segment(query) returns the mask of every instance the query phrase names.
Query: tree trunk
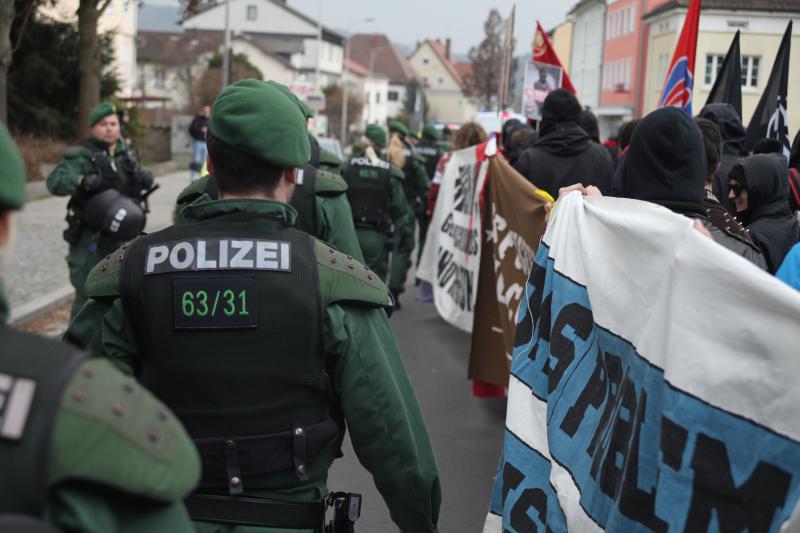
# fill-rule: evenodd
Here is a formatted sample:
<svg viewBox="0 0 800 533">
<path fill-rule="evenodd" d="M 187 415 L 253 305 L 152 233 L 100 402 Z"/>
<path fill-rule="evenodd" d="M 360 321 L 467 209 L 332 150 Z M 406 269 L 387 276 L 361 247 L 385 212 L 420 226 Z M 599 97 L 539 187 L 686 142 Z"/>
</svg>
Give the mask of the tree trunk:
<svg viewBox="0 0 800 533">
<path fill-rule="evenodd" d="M 100 102 L 101 80 L 101 64 L 100 49 L 98 41 L 98 25 L 99 13 L 97 0 L 80 0 L 78 13 L 79 49 L 79 71 L 80 75 L 79 92 L 79 136 L 84 137 L 89 135 L 88 117 L 91 110 Z"/>
<path fill-rule="evenodd" d="M 15 9 L 14 0 L 0 0 L 0 119 L 7 124 L 7 85 L 8 71 L 11 63 L 12 55 L 12 45 L 10 37 L 10 32 L 15 13 Z"/>
</svg>

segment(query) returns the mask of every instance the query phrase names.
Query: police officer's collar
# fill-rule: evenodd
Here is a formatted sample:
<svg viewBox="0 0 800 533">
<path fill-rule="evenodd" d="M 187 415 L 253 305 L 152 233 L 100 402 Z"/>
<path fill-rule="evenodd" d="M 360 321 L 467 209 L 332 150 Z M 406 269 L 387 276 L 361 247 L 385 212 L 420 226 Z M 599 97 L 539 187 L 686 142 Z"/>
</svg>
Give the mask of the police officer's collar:
<svg viewBox="0 0 800 533">
<path fill-rule="evenodd" d="M 198 220 L 206 220 L 232 214 L 252 214 L 276 219 L 286 226 L 294 226 L 297 216 L 296 210 L 288 204 L 276 200 L 266 199 L 230 199 L 212 200 L 205 194 L 183 209 L 188 211 L 192 217 Z"/>
<path fill-rule="evenodd" d="M 99 150 L 107 152 L 112 155 L 119 149 L 118 146 L 121 141 L 121 139 L 114 143 L 108 143 L 95 137 L 91 134 L 82 144 L 91 146 Z"/>
</svg>

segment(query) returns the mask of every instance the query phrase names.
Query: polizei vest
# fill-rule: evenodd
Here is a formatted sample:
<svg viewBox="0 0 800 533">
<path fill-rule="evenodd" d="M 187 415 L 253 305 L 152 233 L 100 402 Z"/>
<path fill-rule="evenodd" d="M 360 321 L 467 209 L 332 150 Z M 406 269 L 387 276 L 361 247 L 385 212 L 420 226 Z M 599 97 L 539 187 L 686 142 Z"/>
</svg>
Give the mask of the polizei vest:
<svg viewBox="0 0 800 533">
<path fill-rule="evenodd" d="M 353 213 L 353 218 L 356 228 L 366 228 L 382 232 L 386 230 L 391 222 L 389 203 L 390 199 L 391 176 L 390 163 L 383 161 L 372 162 L 368 157 L 357 157 L 351 159 L 344 176 L 348 184 L 347 196 Z"/>
<path fill-rule="evenodd" d="M 203 464 L 202 486 L 241 495 L 249 477 L 293 470 L 300 480 L 307 480 L 307 465 L 337 439 L 339 429 L 331 414 L 331 386 L 325 367 L 322 343 L 322 308 L 313 238 L 268 216 L 249 213 L 236 213 L 196 223 L 175 226 L 135 240 L 127 251 L 120 272 L 120 290 L 142 360 L 139 379 L 175 412 L 197 445 Z"/>
</svg>

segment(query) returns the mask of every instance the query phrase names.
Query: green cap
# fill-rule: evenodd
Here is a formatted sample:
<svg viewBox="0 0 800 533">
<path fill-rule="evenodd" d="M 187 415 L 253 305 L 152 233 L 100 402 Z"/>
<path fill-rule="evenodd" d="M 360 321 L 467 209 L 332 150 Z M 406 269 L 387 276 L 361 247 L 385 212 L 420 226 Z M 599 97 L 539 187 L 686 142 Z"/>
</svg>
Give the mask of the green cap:
<svg viewBox="0 0 800 533">
<path fill-rule="evenodd" d="M 413 130 L 409 130 L 409 135 L 415 139 L 420 140 L 421 138 L 421 136 L 419 132 Z"/>
<path fill-rule="evenodd" d="M 245 79 L 226 87 L 217 97 L 212 107 L 209 125 L 209 129 L 212 135 L 224 143 L 280 168 L 300 167 L 310 160 L 310 145 L 308 139 L 305 117 L 300 107 L 281 90 L 276 88 L 276 84 L 254 79 Z"/>
<path fill-rule="evenodd" d="M 286 86 L 272 80 L 270 80 L 265 83 L 275 88 L 281 92 L 298 105 L 305 116 L 307 120 L 315 115 L 312 110 L 294 93 Z"/>
<path fill-rule="evenodd" d="M 89 116 L 89 126 L 92 127 L 101 121 L 105 117 L 116 113 L 116 108 L 112 102 L 107 101 L 99 104 L 90 111 Z"/>
<path fill-rule="evenodd" d="M 16 145 L 10 135 L 4 123 L 0 120 L 0 160 L 4 169 L 0 173 L 0 210 L 13 210 L 22 208 L 26 198 L 26 174 L 24 162 Z"/>
<path fill-rule="evenodd" d="M 394 133 L 395 132 L 400 133 L 406 135 L 410 135 L 410 132 L 407 126 L 403 123 L 397 120 L 390 120 L 388 124 L 390 133 Z"/>
<path fill-rule="evenodd" d="M 385 148 L 388 141 L 386 131 L 379 125 L 375 123 L 367 125 L 365 132 L 365 136 L 371 141 L 381 148 Z"/>
<path fill-rule="evenodd" d="M 422 132 L 422 137 L 432 140 L 440 140 L 441 135 L 435 126 L 431 122 L 430 124 L 425 125 Z"/>
</svg>

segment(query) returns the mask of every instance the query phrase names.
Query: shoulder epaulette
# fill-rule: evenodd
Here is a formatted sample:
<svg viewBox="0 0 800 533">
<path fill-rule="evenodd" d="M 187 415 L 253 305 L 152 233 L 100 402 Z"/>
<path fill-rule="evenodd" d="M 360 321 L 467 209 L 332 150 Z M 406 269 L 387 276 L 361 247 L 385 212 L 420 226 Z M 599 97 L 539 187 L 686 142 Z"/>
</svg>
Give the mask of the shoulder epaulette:
<svg viewBox="0 0 800 533">
<path fill-rule="evenodd" d="M 164 405 L 134 379 L 117 370 L 109 360 L 93 359 L 83 363 L 73 376 L 65 390 L 53 433 L 50 480 L 51 485 L 67 480 L 80 480 L 92 482 L 124 492 L 166 502 L 180 501 L 195 488 L 200 476 L 200 461 L 192 442 L 180 423 Z"/>
<path fill-rule="evenodd" d="M 119 292 L 119 279 L 120 271 L 130 243 L 126 243 L 111 254 L 107 256 L 102 260 L 92 269 L 87 277 L 84 289 L 88 297 L 94 298 L 118 296 Z"/>
<path fill-rule="evenodd" d="M 378 275 L 352 257 L 344 254 L 320 240 L 316 240 L 315 252 L 319 270 L 320 290 L 325 308 L 332 303 L 339 303 L 391 309 L 393 305 L 390 292 Z"/>
<path fill-rule="evenodd" d="M 319 163 L 321 164 L 338 167 L 344 162 L 333 153 L 323 149 L 320 149 Z"/>
<path fill-rule="evenodd" d="M 63 157 L 71 159 L 81 157 L 87 157 L 91 156 L 91 152 L 85 147 L 80 145 L 75 145 L 68 148 L 64 151 Z"/>
<path fill-rule="evenodd" d="M 405 174 L 402 169 L 393 164 L 392 163 L 390 169 L 391 175 L 392 177 L 397 179 L 404 180 L 405 178 Z"/>
<path fill-rule="evenodd" d="M 341 194 L 347 191 L 348 185 L 346 181 L 341 176 L 324 171 L 318 171 L 317 176 L 315 194 Z"/>
</svg>

